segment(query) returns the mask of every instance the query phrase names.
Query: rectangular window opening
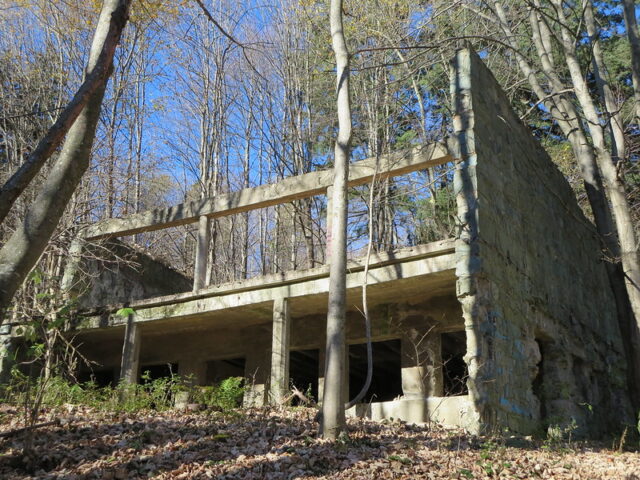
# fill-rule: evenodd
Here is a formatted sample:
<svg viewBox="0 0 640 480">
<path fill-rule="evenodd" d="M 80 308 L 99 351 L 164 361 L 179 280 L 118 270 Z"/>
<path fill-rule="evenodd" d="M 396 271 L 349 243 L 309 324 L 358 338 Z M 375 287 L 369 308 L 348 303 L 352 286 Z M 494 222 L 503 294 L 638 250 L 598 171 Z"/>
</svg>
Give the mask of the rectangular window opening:
<svg viewBox="0 0 640 480">
<path fill-rule="evenodd" d="M 290 351 L 290 384 L 298 389 L 309 398 L 318 401 L 319 355 L 319 350 L 313 350 Z M 292 405 L 298 405 L 302 402 L 297 397 L 292 400 Z"/>
<path fill-rule="evenodd" d="M 245 377 L 245 358 L 233 358 L 231 359 L 214 360 L 207 362 L 206 377 L 206 385 L 215 385 L 228 378 L 233 377 Z"/>
<path fill-rule="evenodd" d="M 361 403 L 390 401 L 402 395 L 401 364 L 401 340 L 389 340 L 391 341 L 372 342 L 373 372 L 371 384 Z M 367 376 L 367 346 L 364 344 L 349 345 L 349 387 L 350 399 L 355 397 L 363 387 Z"/>
<path fill-rule="evenodd" d="M 164 378 L 170 378 L 178 373 L 178 363 L 163 363 L 165 364 L 148 365 L 140 367 L 140 378 L 139 380 L 145 383 Z"/>
<path fill-rule="evenodd" d="M 467 380 L 468 376 L 468 368 L 464 358 L 466 351 L 466 334 L 463 330 L 458 332 L 444 333 L 441 336 L 443 382 L 444 396 L 459 396 L 468 394 Z"/>
</svg>

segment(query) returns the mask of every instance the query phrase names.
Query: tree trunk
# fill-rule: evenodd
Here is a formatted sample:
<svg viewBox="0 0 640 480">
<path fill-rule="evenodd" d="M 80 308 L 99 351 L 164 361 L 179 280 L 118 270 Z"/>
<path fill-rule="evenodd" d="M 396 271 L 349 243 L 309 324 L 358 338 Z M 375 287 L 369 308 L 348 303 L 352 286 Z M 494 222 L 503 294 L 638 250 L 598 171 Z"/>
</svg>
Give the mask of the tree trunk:
<svg viewBox="0 0 640 480">
<path fill-rule="evenodd" d="M 634 228 L 629 205 L 627 200 L 624 181 L 618 173 L 610 153 L 607 148 L 603 127 L 592 98 L 589 94 L 587 84 L 579 65 L 575 44 L 567 25 L 561 0 L 554 0 L 559 22 L 562 26 L 561 31 L 562 46 L 564 51 L 566 63 L 571 77 L 576 96 L 581 106 L 590 131 L 597 159 L 611 202 L 611 206 L 620 244 L 620 254 L 630 303 L 635 319 L 635 327 L 630 334 L 634 352 L 634 367 L 636 371 L 640 370 L 640 265 Z"/>
<path fill-rule="evenodd" d="M 640 37 L 638 33 L 638 29 L 637 20 L 635 14 L 635 4 L 634 0 L 623 0 L 623 10 L 627 35 L 629 40 L 631 51 L 632 77 L 634 92 L 634 109 L 636 121 L 640 121 Z"/>
<path fill-rule="evenodd" d="M 65 137 L 81 114 L 87 110 L 87 105 L 97 97 L 102 98 L 105 85 L 108 78 L 111 74 L 113 57 L 123 29 L 128 18 L 128 10 L 131 0 L 123 0 L 119 2 L 106 0 L 99 20 L 106 23 L 99 23 L 93 43 L 86 77 L 71 101 L 28 158 L 0 189 L 0 223 L 5 219 L 15 201 L 26 188 L 63 141 Z M 0 299 L 4 298 L 4 294 L 0 292 Z"/>
<path fill-rule="evenodd" d="M 14 294 L 38 260 L 44 250 L 77 186 L 89 165 L 90 156 L 108 75 L 105 74 L 105 80 L 90 96 L 85 106 L 69 130 L 60 155 L 44 183 L 38 196 L 28 210 L 24 221 L 15 231 L 9 240 L 0 251 L 0 312 L 4 311 L 9 305 Z M 103 69 L 110 74 L 115 50 L 128 19 L 128 13 L 131 0 L 105 0 L 94 36 L 88 62 L 87 71 L 88 77 Z"/>
<path fill-rule="evenodd" d="M 336 60 L 337 74 L 337 94 L 338 136 L 335 146 L 334 181 L 333 186 L 332 211 L 331 254 L 329 296 L 327 322 L 327 335 L 325 373 L 325 383 L 323 396 L 322 419 L 323 436 L 327 439 L 336 439 L 345 429 L 345 420 L 343 390 L 343 380 L 345 373 L 344 357 L 345 349 L 346 285 L 346 233 L 347 211 L 347 188 L 351 135 L 351 117 L 349 91 L 349 55 L 344 36 L 342 20 L 342 0 L 331 0 L 330 21 L 332 44 Z"/>
</svg>

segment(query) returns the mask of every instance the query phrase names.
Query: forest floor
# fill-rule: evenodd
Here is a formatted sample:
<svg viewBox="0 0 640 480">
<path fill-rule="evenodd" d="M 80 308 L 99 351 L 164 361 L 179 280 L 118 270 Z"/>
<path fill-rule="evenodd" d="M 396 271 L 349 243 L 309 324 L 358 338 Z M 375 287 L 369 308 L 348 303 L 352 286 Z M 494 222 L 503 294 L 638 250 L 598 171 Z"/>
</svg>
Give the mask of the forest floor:
<svg viewBox="0 0 640 480">
<path fill-rule="evenodd" d="M 498 439 L 473 436 L 435 425 L 415 426 L 397 422 L 378 423 L 364 420 L 349 419 L 349 439 L 331 443 L 318 438 L 314 420 L 315 410 L 299 408 L 276 411 L 267 409 L 243 410 L 225 414 L 210 411 L 188 412 L 172 410 L 164 412 L 114 413 L 70 405 L 44 411 L 40 421 L 57 420 L 57 424 L 37 429 L 33 436 L 33 454 L 26 460 L 22 453 L 23 433 L 0 438 L 0 479 L 115 479 L 138 478 L 176 479 L 201 478 L 234 479 L 302 479 L 306 478 L 357 479 L 486 479 L 490 478 L 545 479 L 640 479 L 640 453 L 636 451 L 618 451 L 604 445 L 571 441 L 552 443 L 514 437 Z M 19 413 L 12 406 L 0 406 L 0 435 L 20 427 Z"/>
</svg>

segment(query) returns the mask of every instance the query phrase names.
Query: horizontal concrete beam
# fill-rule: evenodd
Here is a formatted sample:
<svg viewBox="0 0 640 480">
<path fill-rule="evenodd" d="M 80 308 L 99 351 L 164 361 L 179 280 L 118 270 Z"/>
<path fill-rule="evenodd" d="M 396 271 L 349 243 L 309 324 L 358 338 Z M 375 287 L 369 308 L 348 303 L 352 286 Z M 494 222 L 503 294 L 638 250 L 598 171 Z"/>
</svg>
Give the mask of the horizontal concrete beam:
<svg viewBox="0 0 640 480">
<path fill-rule="evenodd" d="M 333 170 L 325 170 L 286 178 L 274 184 L 263 185 L 205 199 L 181 204 L 166 208 L 150 210 L 118 219 L 110 219 L 93 224 L 86 229 L 84 235 L 85 239 L 90 240 L 119 236 L 124 236 L 197 222 L 200 215 L 215 218 L 266 207 L 323 194 L 333 182 Z M 432 144 L 392 154 L 379 159 L 377 177 L 381 179 L 405 174 L 445 163 L 452 160 L 444 146 L 440 144 Z M 370 183 L 376 170 L 376 159 L 372 158 L 350 164 L 349 187 Z"/>
<path fill-rule="evenodd" d="M 191 293 L 132 303 L 131 307 L 136 310 L 136 322 L 145 322 L 187 317 L 237 307 L 262 304 L 280 298 L 294 298 L 327 293 L 329 286 L 329 272 L 327 266 L 296 273 L 303 275 L 277 281 L 264 277 L 213 288 L 195 295 Z M 455 257 L 450 240 L 422 246 L 427 247 L 437 244 L 442 248 L 428 252 L 426 248 L 416 250 L 411 257 L 407 252 L 396 252 L 394 261 L 387 258 L 369 267 L 368 286 L 455 270 Z M 107 322 L 102 315 L 86 315 L 79 329 L 102 328 L 121 324 L 126 320 L 114 315 L 117 307 L 112 307 Z M 347 275 L 347 289 L 361 288 L 364 278 L 363 264 L 354 261 Z"/>
</svg>

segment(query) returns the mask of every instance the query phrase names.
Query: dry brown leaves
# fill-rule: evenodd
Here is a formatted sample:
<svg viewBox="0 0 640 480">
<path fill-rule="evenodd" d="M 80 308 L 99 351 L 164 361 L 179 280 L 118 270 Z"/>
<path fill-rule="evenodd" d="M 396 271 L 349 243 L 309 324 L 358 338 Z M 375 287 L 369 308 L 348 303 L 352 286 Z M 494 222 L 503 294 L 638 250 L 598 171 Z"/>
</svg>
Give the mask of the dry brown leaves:
<svg viewBox="0 0 640 480">
<path fill-rule="evenodd" d="M 314 421 L 315 410 L 303 409 L 278 411 L 266 409 L 248 410 L 229 415 L 212 412 L 187 413 L 175 411 L 160 413 L 117 414 L 100 412 L 82 407 L 70 406 L 44 412 L 41 421 L 59 418 L 63 424 L 39 429 L 35 434 L 34 456 L 25 460 L 22 454 L 22 436 L 16 435 L 0 441 L 0 479 L 120 479 L 139 478 L 175 479 L 207 478 L 228 479 L 416 479 L 640 479 L 640 453 L 620 453 L 586 444 L 571 444 L 569 448 L 545 448 L 525 442 L 488 440 L 435 426 L 421 427 L 397 423 L 378 423 L 361 420 L 349 420 L 349 440 L 341 442 L 328 442 L 318 438 Z M 0 409 L 0 432 L 20 427 L 17 413 L 9 407 Z"/>
</svg>

